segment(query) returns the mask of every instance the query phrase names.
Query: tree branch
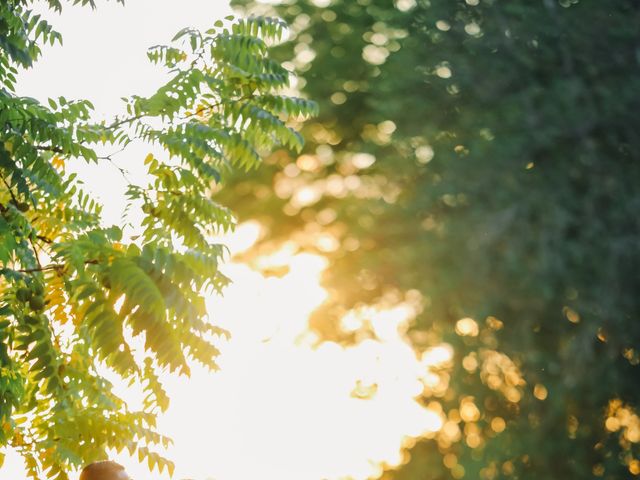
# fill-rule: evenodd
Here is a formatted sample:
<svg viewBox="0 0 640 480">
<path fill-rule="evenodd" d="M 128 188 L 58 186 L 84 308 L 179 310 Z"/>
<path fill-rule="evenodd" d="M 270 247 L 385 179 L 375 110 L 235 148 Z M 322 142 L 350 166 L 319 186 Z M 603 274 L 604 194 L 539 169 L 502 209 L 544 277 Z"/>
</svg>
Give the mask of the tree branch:
<svg viewBox="0 0 640 480">
<path fill-rule="evenodd" d="M 67 265 L 63 264 L 49 264 L 51 265 L 41 266 L 35 268 L 19 269 L 15 271 L 23 273 L 31 273 L 47 271 L 52 270 L 64 270 Z M 97 264 L 100 262 L 96 259 L 88 260 L 84 261 L 84 264 Z"/>
<path fill-rule="evenodd" d="M 35 146 L 36 150 L 44 151 L 48 151 L 61 154 L 65 153 L 64 150 L 59 147 L 43 145 L 37 145 Z"/>
</svg>

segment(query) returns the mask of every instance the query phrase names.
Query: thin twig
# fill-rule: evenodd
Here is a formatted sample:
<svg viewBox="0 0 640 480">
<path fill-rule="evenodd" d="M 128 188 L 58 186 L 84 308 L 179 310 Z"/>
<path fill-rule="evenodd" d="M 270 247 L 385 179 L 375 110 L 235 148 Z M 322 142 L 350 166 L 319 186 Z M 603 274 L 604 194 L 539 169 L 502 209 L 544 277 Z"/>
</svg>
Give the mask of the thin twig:
<svg viewBox="0 0 640 480">
<path fill-rule="evenodd" d="M 34 268 L 20 269 L 15 271 L 22 273 L 30 273 L 46 271 L 51 270 L 64 270 L 67 266 L 64 264 L 49 264 L 51 265 L 41 266 Z M 97 264 L 100 262 L 95 259 L 93 260 L 86 260 L 83 264 Z"/>
<path fill-rule="evenodd" d="M 7 188 L 14 203 L 15 204 L 19 203 L 10 186 L 7 181 L 5 177 L 0 172 L 0 177 Z"/>
<path fill-rule="evenodd" d="M 37 150 L 54 152 L 55 153 L 61 153 L 59 154 L 65 153 L 64 150 L 59 147 L 44 145 L 36 145 L 35 147 Z"/>
<path fill-rule="evenodd" d="M 42 269 L 42 264 L 41 264 L 39 256 L 38 251 L 31 235 L 29 235 L 28 239 L 34 253 L 34 254 L 38 267 Z"/>
<path fill-rule="evenodd" d="M 39 256 L 38 251 L 31 235 L 28 238 L 28 239 L 33 251 L 36 262 L 39 268 L 42 268 Z M 13 200 L 14 204 L 18 205 L 18 201 L 5 177 L 1 173 L 0 176 L 4 184 L 7 188 Z"/>
</svg>

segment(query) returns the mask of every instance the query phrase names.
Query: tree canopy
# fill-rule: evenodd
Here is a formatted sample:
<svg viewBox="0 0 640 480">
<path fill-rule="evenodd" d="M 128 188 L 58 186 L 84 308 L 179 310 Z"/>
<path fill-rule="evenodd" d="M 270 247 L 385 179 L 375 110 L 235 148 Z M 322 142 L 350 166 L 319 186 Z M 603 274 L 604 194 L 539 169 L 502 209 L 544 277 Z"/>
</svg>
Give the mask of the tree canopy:
<svg viewBox="0 0 640 480">
<path fill-rule="evenodd" d="M 261 155 L 276 146 L 299 150 L 303 140 L 288 121 L 300 121 L 316 110 L 313 102 L 283 95 L 291 73 L 271 57 L 271 47 L 282 39 L 286 28 L 282 21 L 264 17 L 219 21 L 204 33 L 187 28 L 174 35 L 171 45 L 151 48 L 148 59 L 171 72 L 170 80 L 149 97 L 133 96 L 125 100 L 124 113 L 109 123 L 92 121 L 93 107 L 87 100 L 51 99 L 46 105 L 15 93 L 17 70 L 30 67 L 40 56 L 43 43 L 61 43 L 61 37 L 41 15 L 31 12 L 32 0 L 8 0 L 0 8 L 0 445 L 15 448 L 24 458 L 31 478 L 68 479 L 67 469 L 104 457 L 108 449 L 129 451 L 153 468 L 173 470 L 173 464 L 156 452 L 171 441 L 156 430 L 156 416 L 169 405 L 158 375 L 163 371 L 188 375 L 193 361 L 216 370 L 215 336 L 227 334 L 208 319 L 203 296 L 219 290 L 228 282 L 217 268 L 225 247 L 214 241 L 214 235 L 234 227 L 233 212 L 212 199 L 212 193 L 232 170 L 247 171 L 259 165 Z M 141 185 L 127 179 L 127 215 L 141 219 L 136 225 L 104 226 L 100 205 L 68 169 L 70 162 L 94 162 L 106 169 L 115 167 L 110 156 L 97 153 L 106 146 L 121 149 L 139 141 L 162 147 L 163 155 L 138 159 L 146 165 L 147 177 Z M 106 374 L 143 386 L 146 396 L 142 411 L 132 410 L 113 390 Z M 62 1 L 48 0 L 40 3 L 61 11 Z M 77 0 L 71 3 L 95 6 L 93 0 Z"/>
<path fill-rule="evenodd" d="M 332 260 L 323 282 L 333 295 L 314 317 L 313 326 L 327 338 L 353 342 L 373 334 L 366 329 L 344 332 L 339 319 L 350 309 L 420 297 L 423 307 L 408 335 L 419 352 L 444 341 L 454 346 L 453 361 L 432 372 L 438 381 L 425 386 L 422 402 L 439 405 L 445 418 L 444 429 L 412 447 L 407 465 L 385 472 L 383 479 L 624 478 L 640 473 L 640 438 L 638 366 L 640 361 L 639 290 L 640 284 L 639 153 L 640 64 L 638 56 L 640 10 L 636 1 L 558 0 L 395 0 L 288 0 L 269 7 L 260 2 L 235 0 L 252 12 L 274 12 L 292 25 L 293 40 L 278 48 L 278 55 L 302 70 L 297 88 L 320 103 L 320 115 L 302 128 L 306 143 L 302 156 L 274 155 L 266 167 L 247 176 L 238 176 L 218 198 L 233 203 L 241 219 L 258 219 L 267 230 L 254 255 L 293 239 L 304 249 L 319 252 Z"/>
</svg>

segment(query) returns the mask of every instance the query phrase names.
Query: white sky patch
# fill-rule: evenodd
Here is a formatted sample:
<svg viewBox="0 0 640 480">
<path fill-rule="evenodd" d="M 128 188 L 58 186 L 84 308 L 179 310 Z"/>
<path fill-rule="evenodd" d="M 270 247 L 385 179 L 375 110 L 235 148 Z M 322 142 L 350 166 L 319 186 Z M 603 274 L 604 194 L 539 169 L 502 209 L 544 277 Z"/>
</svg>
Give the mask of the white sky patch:
<svg viewBox="0 0 640 480">
<path fill-rule="evenodd" d="M 127 0 L 124 6 L 114 1 L 97 0 L 97 10 L 66 4 L 61 15 L 38 8 L 63 36 L 63 45 L 47 46 L 43 48 L 43 55 L 33 68 L 20 73 L 17 83 L 18 94 L 33 97 L 46 104 L 47 98 L 88 99 L 95 105 L 94 120 L 110 123 L 115 115 L 126 115 L 125 106 L 121 98 L 134 95 L 147 96 L 152 94 L 170 78 L 167 69 L 151 63 L 147 57 L 147 50 L 154 45 L 169 44 L 174 35 L 184 27 L 193 27 L 204 31 L 212 27 L 215 21 L 233 13 L 227 0 Z M 67 170 L 78 173 L 79 177 L 90 185 L 93 193 L 104 206 L 104 218 L 106 224 L 119 224 L 125 204 L 124 193 L 126 182 L 119 170 L 105 161 L 89 165 L 81 161 L 67 163 Z M 133 178 L 144 178 L 143 159 L 149 151 L 161 155 L 163 151 L 135 141 L 124 152 L 113 155 L 113 160 Z M 106 147 L 95 148 L 101 156 L 111 154 L 120 149 L 116 146 Z"/>
</svg>

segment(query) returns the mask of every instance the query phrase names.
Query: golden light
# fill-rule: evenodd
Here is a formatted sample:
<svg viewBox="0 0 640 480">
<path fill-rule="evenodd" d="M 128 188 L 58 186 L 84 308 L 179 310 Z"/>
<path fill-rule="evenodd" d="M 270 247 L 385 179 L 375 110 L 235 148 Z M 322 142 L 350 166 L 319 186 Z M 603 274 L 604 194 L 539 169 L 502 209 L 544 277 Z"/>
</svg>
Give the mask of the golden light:
<svg viewBox="0 0 640 480">
<path fill-rule="evenodd" d="M 499 433 L 503 431 L 506 427 L 506 423 L 504 419 L 500 417 L 494 417 L 491 421 L 491 428 L 494 432 Z"/>
<path fill-rule="evenodd" d="M 478 361 L 474 351 L 468 355 L 463 358 L 462 363 L 464 369 L 471 373 L 473 373 L 478 367 Z"/>
<path fill-rule="evenodd" d="M 308 317 L 327 297 L 327 293 L 320 285 L 320 277 L 328 262 L 322 256 L 296 253 L 295 245 L 288 243 L 271 255 L 260 258 L 251 266 L 232 262 L 225 265 L 224 272 L 234 281 L 221 298 L 210 298 L 208 307 L 214 323 L 232 332 L 230 341 L 219 340 L 221 371 L 214 375 L 195 367 L 190 378 L 163 377 L 172 402 L 169 411 L 159 419 L 159 429 L 173 438 L 175 443 L 166 453 L 176 464 L 176 478 L 239 480 L 258 476 L 286 480 L 351 479 L 362 480 L 382 474 L 382 465 L 394 467 L 406 461 L 406 448 L 422 437 L 456 441 L 462 435 L 457 424 L 447 419 L 439 402 L 434 401 L 425 406 L 416 401 L 431 378 L 430 393 L 443 396 L 450 376 L 440 369 L 451 364 L 454 350 L 448 345 L 436 345 L 419 354 L 414 351 L 406 335 L 409 324 L 419 310 L 417 302 L 409 300 L 389 307 L 367 307 L 357 312 L 351 312 L 342 319 L 342 327 L 351 332 L 367 324 L 374 336 L 351 346 L 321 341 L 308 328 Z M 250 248 L 263 234 L 258 223 L 247 223 L 239 226 L 234 233 L 220 239 L 234 255 Z M 133 478 L 168 479 L 156 471 L 150 474 L 136 459 L 113 452 L 113 458 L 126 466 Z M 136 409 L 141 404 L 142 392 L 116 381 L 114 389 Z M 260 271 L 286 266 L 282 276 L 267 276 Z"/>
<path fill-rule="evenodd" d="M 357 312 L 350 312 L 341 320 L 344 330 L 354 331 L 366 324 L 375 336 L 350 346 L 321 341 L 308 328 L 308 317 L 328 296 L 320 284 L 320 277 L 327 264 L 325 259 L 316 255 L 295 253 L 295 245 L 285 244 L 280 250 L 255 262 L 255 271 L 246 265 L 230 262 L 224 271 L 235 282 L 225 291 L 224 298 L 210 298 L 209 308 L 214 322 L 232 333 L 230 341 L 220 343 L 220 372 L 212 375 L 195 368 L 192 379 L 167 379 L 172 405 L 160 422 L 160 428 L 174 438 L 176 444 L 167 452 L 177 463 L 177 478 L 239 480 L 257 476 L 285 480 L 306 480 L 351 478 L 363 480 L 381 474 L 381 464 L 393 467 L 407 460 L 402 450 L 419 438 L 433 437 L 442 429 L 446 419 L 438 402 L 423 406 L 415 400 L 424 391 L 423 379 L 428 370 L 450 363 L 454 352 L 449 345 L 437 345 L 417 356 L 405 335 L 410 321 L 418 313 L 414 303 L 402 303 L 386 308 L 369 307 Z M 246 249 L 261 236 L 259 224 L 250 223 L 239 226 L 235 233 L 224 239 L 234 254 Z M 265 276 L 259 270 L 276 268 L 279 264 L 287 267 L 283 276 Z M 134 476 L 147 478 L 166 478 L 155 473 L 150 476 L 141 468 L 131 469 Z M 121 457 L 123 464 L 132 465 L 133 459 Z M 439 386 L 443 380 L 436 374 Z"/>
<path fill-rule="evenodd" d="M 640 443 L 640 418 L 633 408 L 624 404 L 618 399 L 614 399 L 609 402 L 607 417 L 605 421 L 605 427 L 608 431 L 613 432 L 621 431 L 621 435 L 627 442 L 636 443 Z"/>
<path fill-rule="evenodd" d="M 545 386 L 541 384 L 536 384 L 534 387 L 534 396 L 539 400 L 544 400 L 548 397 L 548 392 Z"/>
<path fill-rule="evenodd" d="M 563 308 L 563 313 L 567 319 L 568 320 L 572 323 L 576 324 L 580 322 L 580 315 L 574 310 L 567 306 L 566 306 L 564 307 Z"/>
<path fill-rule="evenodd" d="M 455 329 L 456 333 L 461 336 L 477 336 L 479 333 L 479 328 L 478 323 L 474 320 L 470 318 L 462 318 L 456 322 Z"/>
<path fill-rule="evenodd" d="M 348 347 L 325 341 L 316 348 L 318 338 L 307 329 L 309 314 L 325 300 L 328 294 L 320 285 L 320 276 L 328 263 L 321 256 L 295 253 L 296 245 L 286 244 L 275 254 L 258 259 L 253 267 L 230 262 L 223 269 L 234 282 L 221 298 L 211 298 L 208 305 L 214 323 L 232 332 L 232 340 L 219 342 L 221 371 L 213 375 L 195 366 L 191 378 L 163 377 L 173 404 L 159 420 L 158 428 L 176 441 L 166 454 L 176 463 L 176 478 L 236 480 L 258 477 L 284 480 L 365 479 L 379 474 L 382 463 L 392 466 L 403 462 L 402 448 L 423 437 L 437 433 L 446 422 L 436 402 L 425 407 L 414 399 L 424 391 L 422 380 L 430 369 L 448 364 L 454 355 L 450 346 L 436 346 L 417 356 L 404 334 L 416 310 L 411 305 L 400 304 L 392 308 L 371 310 L 369 321 L 376 338 Z M 356 171 L 370 167 L 376 159 L 367 153 L 355 154 L 351 160 L 352 174 L 331 175 L 323 182 L 308 188 L 297 181 L 333 159 L 332 147 L 342 140 L 337 132 L 318 125 L 311 135 L 319 145 L 317 155 L 301 157 L 299 165 L 290 165 L 278 176 L 275 187 L 277 196 L 291 199 L 293 209 L 313 204 L 325 194 L 343 198 L 350 190 L 368 194 Z M 196 19 L 186 19 L 188 8 L 153 5 L 167 22 L 157 22 L 144 30 L 156 35 L 153 39 L 140 35 L 139 23 L 148 11 L 148 1 L 126 7 L 131 11 L 117 40 L 128 48 L 109 49 L 96 57 L 101 65 L 122 65 L 122 54 L 138 49 L 144 57 L 145 46 L 166 36 L 167 23 L 177 23 L 176 30 Z M 128 65 L 131 74 L 115 85 L 99 66 L 85 70 L 101 82 L 100 97 L 91 99 L 105 115 L 116 114 L 114 99 L 134 91 L 144 91 L 159 82 L 154 69 L 140 70 L 145 63 L 129 56 Z M 42 99 L 59 94 L 84 97 L 87 84 L 93 93 L 96 85 L 56 60 L 51 66 L 56 72 L 69 71 L 71 76 L 50 75 L 46 69 L 29 71 L 28 92 Z M 86 58 L 87 32 L 100 30 L 124 19 L 119 10 L 105 5 L 100 13 L 112 16 L 102 27 L 82 12 L 60 18 L 71 66 L 79 58 Z M 79 172 L 87 187 L 105 201 L 105 223 L 119 223 L 124 206 L 119 191 L 125 188 L 116 171 L 106 180 L 104 171 L 89 167 Z M 257 222 L 240 225 L 234 234 L 221 240 L 235 254 L 246 250 L 263 234 Z M 155 471 L 151 473 L 134 458 L 114 454 L 114 459 L 124 464 L 133 478 L 167 479 Z M 211 10 L 227 10 L 227 2 L 198 1 L 189 8 L 208 13 L 197 16 L 197 23 L 207 23 L 215 16 Z M 366 129 L 377 143 L 389 142 L 396 126 L 390 121 L 385 121 Z M 378 35 L 363 53 L 373 63 L 384 63 L 389 52 Z M 141 404 L 141 391 L 116 382 L 113 389 L 127 400 L 133 410 Z M 25 478 L 15 452 L 8 452 L 2 478 Z M 304 70 L 316 54 L 308 45 L 296 52 L 296 61 Z M 319 224 L 330 224 L 337 213 L 326 208 L 317 216 Z M 258 270 L 286 266 L 280 277 L 263 275 Z M 335 246 L 335 239 L 322 237 L 318 246 L 330 252 Z M 343 242 L 346 250 L 357 250 L 360 241 L 349 237 Z M 425 162 L 434 155 L 430 147 L 423 147 L 417 154 Z M 448 377 L 436 374 L 438 392 L 446 388 Z M 360 320 L 343 319 L 345 329 L 358 329 Z M 146 147 L 132 145 L 132 155 L 147 155 Z M 398 8 L 410 9 L 414 0 L 398 0 Z M 345 91 L 357 91 L 362 85 L 345 85 Z M 145 173 L 132 171 L 133 178 Z"/>
<path fill-rule="evenodd" d="M 473 397 L 466 397 L 461 400 L 460 405 L 460 415 L 463 421 L 468 422 L 474 422 L 480 419 L 480 412 L 477 406 L 475 405 Z"/>
<path fill-rule="evenodd" d="M 436 366 L 445 364 L 452 360 L 453 356 L 453 348 L 449 345 L 440 345 L 428 349 L 422 354 L 421 361 L 423 365 L 428 366 Z"/>
</svg>

